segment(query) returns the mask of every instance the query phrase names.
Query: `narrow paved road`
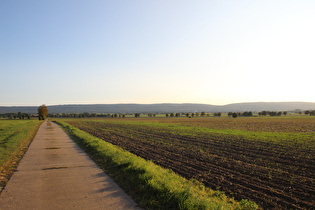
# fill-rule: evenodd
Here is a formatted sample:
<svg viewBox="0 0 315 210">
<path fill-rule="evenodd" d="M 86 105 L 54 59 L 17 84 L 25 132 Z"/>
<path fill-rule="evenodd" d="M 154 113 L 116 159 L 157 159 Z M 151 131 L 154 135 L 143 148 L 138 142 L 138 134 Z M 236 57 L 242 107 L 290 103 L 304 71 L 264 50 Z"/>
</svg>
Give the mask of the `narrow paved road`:
<svg viewBox="0 0 315 210">
<path fill-rule="evenodd" d="M 21 209 L 38 209 L 42 210 L 51 209 L 122 209 L 139 209 L 134 201 L 128 196 L 85 154 L 67 135 L 59 126 L 53 123 L 43 123 L 39 129 L 33 141 L 7 185 L 0 195 L 0 210 Z"/>
</svg>

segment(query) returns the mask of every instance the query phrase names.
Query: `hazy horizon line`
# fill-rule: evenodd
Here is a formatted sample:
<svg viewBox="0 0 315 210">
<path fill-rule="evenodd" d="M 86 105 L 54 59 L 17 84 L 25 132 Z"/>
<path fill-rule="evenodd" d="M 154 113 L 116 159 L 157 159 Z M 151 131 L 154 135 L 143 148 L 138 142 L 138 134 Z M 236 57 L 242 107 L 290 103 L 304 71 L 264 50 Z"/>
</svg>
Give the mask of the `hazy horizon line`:
<svg viewBox="0 0 315 210">
<path fill-rule="evenodd" d="M 224 104 L 220 104 L 200 103 L 187 102 L 181 103 L 166 102 L 154 103 L 127 103 L 129 102 L 123 103 L 81 103 L 57 104 L 51 104 L 49 105 L 45 104 L 44 105 L 49 106 L 60 106 L 79 105 L 132 105 L 130 104 L 137 105 L 149 105 L 168 104 L 199 104 L 217 106 L 224 106 L 232 104 L 252 103 L 315 103 L 315 102 L 307 101 L 254 101 L 250 102 L 237 102 Z M 2 105 L 0 104 L 1 107 L 33 107 L 40 106 L 44 104 L 37 105 Z"/>
</svg>

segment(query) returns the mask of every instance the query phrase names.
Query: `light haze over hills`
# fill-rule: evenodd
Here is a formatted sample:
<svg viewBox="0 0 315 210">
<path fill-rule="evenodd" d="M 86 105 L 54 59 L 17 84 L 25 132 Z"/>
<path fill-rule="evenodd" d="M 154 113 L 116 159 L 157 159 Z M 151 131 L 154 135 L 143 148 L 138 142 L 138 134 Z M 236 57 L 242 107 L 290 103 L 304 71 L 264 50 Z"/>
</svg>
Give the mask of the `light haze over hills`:
<svg viewBox="0 0 315 210">
<path fill-rule="evenodd" d="M 58 105 L 48 106 L 49 113 L 81 113 L 85 112 L 90 113 L 159 113 L 167 113 L 178 112 L 182 113 L 189 112 L 225 112 L 266 111 L 293 111 L 298 109 L 303 111 L 304 110 L 315 110 L 315 103 L 309 102 L 252 102 L 248 103 L 235 103 L 221 106 L 215 105 L 204 104 L 184 103 L 172 103 L 150 104 L 89 104 L 79 105 L 81 104 L 73 105 Z M 0 113 L 15 113 L 19 112 L 36 114 L 38 106 L 0 106 Z"/>
</svg>

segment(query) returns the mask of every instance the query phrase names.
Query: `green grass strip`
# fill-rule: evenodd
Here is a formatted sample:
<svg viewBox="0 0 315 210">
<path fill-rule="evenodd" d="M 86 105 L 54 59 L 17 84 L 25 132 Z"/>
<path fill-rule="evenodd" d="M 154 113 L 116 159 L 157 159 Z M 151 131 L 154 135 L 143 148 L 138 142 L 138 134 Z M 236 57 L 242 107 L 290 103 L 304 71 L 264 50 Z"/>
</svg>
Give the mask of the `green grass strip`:
<svg viewBox="0 0 315 210">
<path fill-rule="evenodd" d="M 0 192 L 5 185 L 12 174 L 20 159 L 26 150 L 29 144 L 33 139 L 39 127 L 42 122 L 35 120 L 0 120 Z"/>
<path fill-rule="evenodd" d="M 104 141 L 61 121 L 56 122 L 62 126 L 65 130 L 80 147 L 86 151 L 107 174 L 113 178 L 115 182 L 119 184 L 142 208 L 149 209 L 258 209 L 258 205 L 251 201 L 245 200 L 238 202 L 233 199 L 226 196 L 223 192 L 211 190 L 196 180 L 188 180 L 176 174 L 172 171 L 161 167 L 153 163 L 137 156 L 121 148 Z"/>
</svg>

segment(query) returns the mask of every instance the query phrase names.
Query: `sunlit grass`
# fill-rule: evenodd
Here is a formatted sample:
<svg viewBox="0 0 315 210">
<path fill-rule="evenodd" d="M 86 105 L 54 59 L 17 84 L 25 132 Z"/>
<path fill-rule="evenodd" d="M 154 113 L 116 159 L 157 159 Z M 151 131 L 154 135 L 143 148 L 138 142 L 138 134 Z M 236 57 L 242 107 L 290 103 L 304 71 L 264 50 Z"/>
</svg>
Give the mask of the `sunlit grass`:
<svg viewBox="0 0 315 210">
<path fill-rule="evenodd" d="M 245 200 L 238 202 L 231 198 L 227 197 L 224 193 L 207 188 L 199 182 L 195 180 L 188 180 L 176 174 L 171 170 L 162 168 L 150 161 L 148 161 L 118 147 L 93 136 L 63 122 L 58 121 L 75 140 L 117 183 L 143 207 L 147 209 L 255 209 L 258 207 L 255 203 Z"/>
<path fill-rule="evenodd" d="M 0 179 L 1 177 L 0 183 L 0 187 L 4 186 L 9 176 L 12 171 L 12 167 L 16 166 L 19 158 L 26 148 L 29 143 L 34 137 L 36 133 L 41 122 L 37 120 L 0 120 Z"/>
</svg>

